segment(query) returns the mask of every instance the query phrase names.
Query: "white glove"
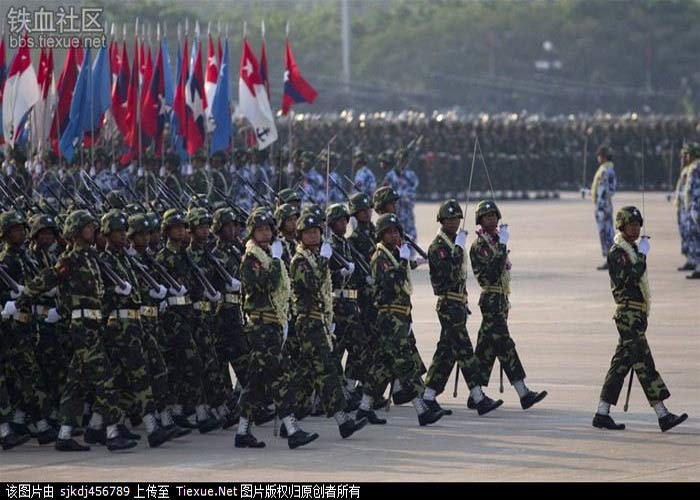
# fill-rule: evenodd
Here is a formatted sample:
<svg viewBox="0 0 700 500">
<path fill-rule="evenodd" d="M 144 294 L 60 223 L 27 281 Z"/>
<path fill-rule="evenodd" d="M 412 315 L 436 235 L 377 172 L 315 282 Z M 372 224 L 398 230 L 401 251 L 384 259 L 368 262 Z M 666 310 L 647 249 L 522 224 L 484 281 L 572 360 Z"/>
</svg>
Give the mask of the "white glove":
<svg viewBox="0 0 700 500">
<path fill-rule="evenodd" d="M 283 342 L 285 342 L 288 336 L 289 325 L 288 322 L 285 322 L 283 326 Z"/>
<path fill-rule="evenodd" d="M 336 329 L 336 322 L 335 324 L 334 322 L 330 324 L 329 331 L 332 334 L 334 334 Z"/>
<path fill-rule="evenodd" d="M 321 257 L 328 259 L 332 256 L 333 252 L 332 246 L 326 242 L 324 242 L 321 246 L 320 253 Z"/>
<path fill-rule="evenodd" d="M 638 245 L 639 251 L 641 253 L 646 256 L 649 253 L 650 249 L 650 245 L 649 238 L 647 235 L 643 235 L 645 236 L 642 236 L 640 241 Z"/>
<path fill-rule="evenodd" d="M 220 292 L 217 291 L 214 295 L 212 295 L 208 292 L 205 291 L 204 295 L 209 301 L 213 302 L 217 302 L 221 300 L 221 296 Z"/>
<path fill-rule="evenodd" d="M 411 252 L 409 247 L 407 243 L 403 243 L 400 248 L 399 253 L 400 259 L 407 260 L 407 262 L 410 258 Z"/>
<path fill-rule="evenodd" d="M 455 241 L 455 244 L 463 249 L 465 249 L 466 243 L 467 232 L 463 230 L 460 230 L 457 234 Z"/>
<path fill-rule="evenodd" d="M 17 312 L 15 301 L 7 301 L 3 309 L 1 314 L 4 319 L 14 316 Z"/>
<path fill-rule="evenodd" d="M 56 308 L 50 308 L 48 312 L 47 316 L 44 320 L 45 323 L 52 324 L 57 322 L 60 320 L 60 316 Z"/>
<path fill-rule="evenodd" d="M 241 288 L 241 282 L 234 277 L 232 277 L 232 282 L 226 285 L 226 290 L 229 292 L 239 292 Z"/>
<path fill-rule="evenodd" d="M 358 223 L 356 218 L 353 216 L 351 216 L 349 220 L 349 224 L 351 228 L 351 229 L 353 232 L 356 228 Z"/>
<path fill-rule="evenodd" d="M 19 298 L 20 294 L 21 296 L 24 290 L 24 286 L 20 284 L 18 284 L 18 292 L 10 291 L 10 295 L 13 300 Z"/>
<path fill-rule="evenodd" d="M 43 296 L 48 298 L 52 298 L 56 296 L 59 288 L 55 287 L 50 290 L 44 293 Z"/>
<path fill-rule="evenodd" d="M 117 294 L 125 296 L 131 295 L 130 294 L 132 290 L 132 287 L 130 283 L 126 281 L 124 281 L 124 287 L 115 286 L 114 290 Z"/>
<path fill-rule="evenodd" d="M 509 240 L 509 236 L 508 225 L 506 224 L 501 224 L 499 228 L 499 242 L 503 244 L 507 244 Z"/>
<path fill-rule="evenodd" d="M 149 296 L 154 299 L 157 300 L 161 300 L 165 297 L 167 293 L 167 289 L 162 285 L 161 286 L 160 284 L 158 289 L 150 289 L 149 292 Z"/>
<path fill-rule="evenodd" d="M 353 274 L 355 269 L 355 264 L 351 262 L 348 262 L 348 268 L 344 267 L 340 269 L 340 273 L 344 278 Z"/>
<path fill-rule="evenodd" d="M 271 253 L 273 258 L 276 259 L 281 259 L 283 252 L 283 246 L 281 241 L 277 240 L 276 240 L 272 243 L 271 248 Z"/>
<path fill-rule="evenodd" d="M 186 295 L 188 291 L 186 287 L 184 285 L 180 285 L 180 289 L 176 289 L 172 287 L 169 288 L 169 293 L 174 296 L 182 296 Z"/>
<path fill-rule="evenodd" d="M 373 277 L 368 275 L 365 279 L 366 283 L 371 286 L 372 285 L 374 284 L 374 279 Z"/>
<path fill-rule="evenodd" d="M 164 300 L 160 302 L 159 307 L 159 312 L 162 313 L 166 309 L 167 305 L 167 301 Z"/>
</svg>

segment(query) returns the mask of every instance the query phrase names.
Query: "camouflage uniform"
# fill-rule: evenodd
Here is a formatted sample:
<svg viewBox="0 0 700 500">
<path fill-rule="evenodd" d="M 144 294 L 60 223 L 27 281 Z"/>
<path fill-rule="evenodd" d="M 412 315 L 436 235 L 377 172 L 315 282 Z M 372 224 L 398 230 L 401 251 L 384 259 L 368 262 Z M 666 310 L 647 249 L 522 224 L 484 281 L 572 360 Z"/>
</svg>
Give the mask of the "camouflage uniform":
<svg viewBox="0 0 700 500">
<path fill-rule="evenodd" d="M 692 257 L 693 262 L 696 266 L 695 271 L 689 278 L 700 278 L 700 144 L 693 143 L 689 151 L 692 161 L 689 168 L 686 182 L 684 199 L 686 212 L 688 220 L 688 252 Z"/>
<path fill-rule="evenodd" d="M 676 211 L 676 216 L 680 239 L 681 239 L 681 254 L 685 256 L 690 264 L 695 264 L 694 255 L 690 252 L 689 243 L 689 232 L 690 226 L 688 214 L 686 210 L 685 193 L 686 195 L 686 185 L 691 164 L 691 162 L 682 167 L 679 176 L 675 189 L 674 204 Z M 687 154 L 687 144 L 681 154 Z"/>
<path fill-rule="evenodd" d="M 595 205 L 595 215 L 600 241 L 602 256 L 606 257 L 613 242 L 614 233 L 613 228 L 613 213 L 612 198 L 616 191 L 617 183 L 614 168 L 612 162 L 606 161 L 600 165 L 595 175 L 591 189 L 593 201 Z"/>
</svg>

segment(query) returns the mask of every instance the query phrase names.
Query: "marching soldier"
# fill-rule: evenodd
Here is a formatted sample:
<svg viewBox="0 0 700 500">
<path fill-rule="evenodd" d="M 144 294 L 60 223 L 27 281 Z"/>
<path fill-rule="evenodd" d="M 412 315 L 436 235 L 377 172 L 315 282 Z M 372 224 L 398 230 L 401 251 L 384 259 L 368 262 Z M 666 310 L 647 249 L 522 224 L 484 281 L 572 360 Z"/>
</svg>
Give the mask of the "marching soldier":
<svg viewBox="0 0 700 500">
<path fill-rule="evenodd" d="M 614 233 L 613 228 L 613 213 L 612 198 L 616 191 L 617 187 L 617 182 L 612 161 L 612 153 L 609 148 L 605 146 L 600 146 L 596 152 L 596 156 L 599 166 L 593 179 L 591 189 L 592 197 L 596 210 L 595 215 L 603 258 L 606 259 L 609 249 L 613 242 Z M 596 268 L 599 270 L 607 270 L 607 260 L 600 266 Z"/>
<path fill-rule="evenodd" d="M 478 336 L 475 353 L 480 365 L 478 376 L 472 382 L 483 387 L 488 385 L 494 363 L 497 357 L 506 375 L 518 394 L 522 408 L 526 410 L 546 397 L 547 391 L 536 392 L 528 389 L 524 381 L 526 375 L 516 350 L 515 344 L 510 335 L 507 323 L 509 309 L 510 279 L 511 266 L 507 244 L 509 237 L 507 225 L 497 226 L 502 214 L 493 201 L 481 201 L 476 208 L 476 224 L 481 227 L 476 231 L 477 236 L 470 249 L 470 261 L 475 276 L 482 290 L 479 302 L 482 315 L 482 321 Z M 476 401 L 469 399 L 468 408 L 477 409 Z"/>
<path fill-rule="evenodd" d="M 695 270 L 687 279 L 700 279 L 700 144 L 694 142 L 688 149 L 689 158 L 692 163 L 689 168 L 686 182 L 685 193 L 685 208 L 688 219 L 688 243 L 689 253 L 692 254 L 695 265 Z"/>
<path fill-rule="evenodd" d="M 649 239 L 644 235 L 637 245 L 644 219 L 638 209 L 632 206 L 627 206 L 619 210 L 616 216 L 616 228 L 618 232 L 608 255 L 608 265 L 613 297 L 617 307 L 614 318 L 620 338 L 601 392 L 601 399 L 593 421 L 593 427 L 615 430 L 625 429 L 625 424 L 616 424 L 609 414 L 610 406 L 616 405 L 626 375 L 630 370 L 634 370 L 649 402 L 656 412 L 661 430 L 664 432 L 687 420 L 687 414 L 677 415 L 670 413 L 663 402 L 670 397 L 670 393 L 656 368 L 645 334 L 647 327 L 651 301 L 650 289 L 647 274 L 647 256 L 650 249 Z"/>
<path fill-rule="evenodd" d="M 276 199 L 278 207 L 284 204 L 290 204 L 294 206 L 297 211 L 301 212 L 302 196 L 296 189 L 292 188 L 285 188 L 277 193 Z"/>
<path fill-rule="evenodd" d="M 691 164 L 689 152 L 690 144 L 684 144 L 681 150 L 681 169 L 675 190 L 674 203 L 676 214 L 679 233 L 681 241 L 681 252 L 686 258 L 686 263 L 682 266 L 678 268 L 678 271 L 693 271 L 695 267 L 694 257 L 690 251 L 689 244 L 689 233 L 690 223 L 686 207 L 685 197 L 686 191 L 685 189 Z"/>
<path fill-rule="evenodd" d="M 441 224 L 441 228 L 428 250 L 431 285 L 438 300 L 436 309 L 441 326 L 441 334 L 426 380 L 424 398 L 428 406 L 435 411 L 442 410 L 435 397 L 442 392 L 456 361 L 470 390 L 470 397 L 476 407 L 480 416 L 498 408 L 504 401 L 494 401 L 483 393 L 482 387 L 478 384 L 479 374 L 479 360 L 474 354 L 466 327 L 467 318 L 470 313 L 467 303 L 466 281 L 468 265 L 468 256 L 466 250 L 466 232 L 458 228 L 464 216 L 457 200 L 451 199 L 443 203 L 438 212 L 437 221 Z"/>
<path fill-rule="evenodd" d="M 288 267 L 296 250 L 297 243 L 296 236 L 296 227 L 300 211 L 297 205 L 290 203 L 284 203 L 277 208 L 274 216 L 277 226 L 279 236 L 278 239 L 283 245 L 284 249 L 283 260 Z"/>
<path fill-rule="evenodd" d="M 400 197 L 398 204 L 398 212 L 399 218 L 406 234 L 415 240 L 417 237 L 417 232 L 415 222 L 415 206 L 417 191 L 419 183 L 418 177 L 414 171 L 410 166 L 410 158 L 408 150 L 401 148 L 396 152 L 396 163 L 399 175 L 399 186 L 398 193 Z"/>
<path fill-rule="evenodd" d="M 356 151 L 353 155 L 354 166 L 356 170 L 354 182 L 357 189 L 368 196 L 371 196 L 375 191 L 377 187 L 377 182 L 374 174 L 367 164 L 366 155 L 361 151 Z"/>
</svg>

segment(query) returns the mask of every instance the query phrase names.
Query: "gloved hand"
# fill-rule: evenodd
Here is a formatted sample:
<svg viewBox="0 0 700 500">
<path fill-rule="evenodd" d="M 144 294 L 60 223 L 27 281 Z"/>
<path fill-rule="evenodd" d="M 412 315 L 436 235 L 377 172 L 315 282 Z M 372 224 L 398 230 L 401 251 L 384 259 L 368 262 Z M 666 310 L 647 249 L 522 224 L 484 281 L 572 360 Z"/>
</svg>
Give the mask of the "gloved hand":
<svg viewBox="0 0 700 500">
<path fill-rule="evenodd" d="M 232 277 L 232 282 L 226 285 L 226 290 L 229 292 L 239 292 L 241 288 L 241 282 L 237 279 L 234 277 Z"/>
<path fill-rule="evenodd" d="M 508 225 L 506 224 L 501 224 L 499 227 L 499 242 L 503 244 L 507 244 L 509 240 L 509 236 Z"/>
<path fill-rule="evenodd" d="M 183 285 L 180 285 L 180 289 L 176 289 L 172 287 L 169 288 L 169 293 L 174 296 L 185 296 L 188 292 L 187 288 Z"/>
<path fill-rule="evenodd" d="M 55 287 L 50 290 L 44 293 L 43 296 L 48 298 L 52 298 L 56 296 L 58 292 L 58 287 Z"/>
<path fill-rule="evenodd" d="M 643 235 L 638 245 L 639 252 L 646 256 L 649 252 L 650 251 L 650 247 L 649 236 L 645 235 Z"/>
<path fill-rule="evenodd" d="M 162 285 L 161 286 L 160 284 L 158 289 L 150 289 L 149 292 L 149 296 L 154 299 L 157 300 L 162 300 L 166 295 L 168 290 Z"/>
<path fill-rule="evenodd" d="M 399 253 L 400 259 L 407 260 L 407 262 L 410 258 L 411 252 L 409 247 L 407 243 L 403 243 L 400 248 Z"/>
<path fill-rule="evenodd" d="M 132 287 L 130 283 L 126 281 L 124 281 L 124 285 L 123 287 L 115 286 L 114 290 L 117 294 L 125 296 L 131 295 L 130 294 L 132 290 Z"/>
<path fill-rule="evenodd" d="M 320 253 L 321 257 L 322 257 L 329 260 L 333 253 L 333 251 L 332 247 L 329 243 L 325 242 L 321 245 Z"/>
<path fill-rule="evenodd" d="M 281 259 L 283 252 L 283 246 L 281 241 L 277 240 L 276 240 L 272 243 L 271 248 L 271 253 L 273 258 L 276 259 Z"/>
<path fill-rule="evenodd" d="M 1 314 L 3 319 L 7 319 L 15 315 L 17 312 L 15 301 L 11 300 L 13 301 L 8 301 L 6 302 Z"/>
<path fill-rule="evenodd" d="M 351 231 L 354 231 L 356 228 L 358 223 L 356 218 L 353 216 L 351 216 L 349 220 L 349 224 L 351 228 Z"/>
<path fill-rule="evenodd" d="M 159 303 L 159 312 L 162 313 L 166 309 L 167 305 L 167 301 L 164 300 Z"/>
<path fill-rule="evenodd" d="M 368 275 L 365 279 L 366 283 L 371 286 L 372 285 L 374 284 L 374 279 L 373 277 Z"/>
<path fill-rule="evenodd" d="M 457 234 L 455 241 L 455 244 L 463 249 L 465 249 L 466 243 L 467 232 L 464 230 L 460 230 Z"/>
<path fill-rule="evenodd" d="M 289 325 L 286 321 L 283 325 L 283 343 L 285 342 L 288 336 Z"/>
<path fill-rule="evenodd" d="M 336 329 L 336 322 L 335 324 L 334 322 L 330 324 L 329 331 L 332 334 L 334 334 Z"/>
<path fill-rule="evenodd" d="M 18 292 L 10 291 L 10 295 L 13 300 L 19 298 L 20 294 L 21 296 L 24 290 L 24 286 L 20 284 L 18 284 Z"/>
<path fill-rule="evenodd" d="M 60 316 L 56 308 L 50 308 L 48 312 L 47 316 L 44 320 L 45 323 L 52 324 L 57 322 L 60 320 Z"/>
<path fill-rule="evenodd" d="M 340 272 L 341 276 L 346 277 L 351 276 L 354 272 L 355 268 L 355 264 L 351 262 L 348 262 L 348 267 L 344 267 L 340 269 Z"/>
<path fill-rule="evenodd" d="M 208 292 L 206 290 L 204 294 L 207 299 L 208 300 L 212 302 L 217 302 L 221 300 L 221 293 L 217 291 L 214 295 L 213 295 Z"/>
</svg>

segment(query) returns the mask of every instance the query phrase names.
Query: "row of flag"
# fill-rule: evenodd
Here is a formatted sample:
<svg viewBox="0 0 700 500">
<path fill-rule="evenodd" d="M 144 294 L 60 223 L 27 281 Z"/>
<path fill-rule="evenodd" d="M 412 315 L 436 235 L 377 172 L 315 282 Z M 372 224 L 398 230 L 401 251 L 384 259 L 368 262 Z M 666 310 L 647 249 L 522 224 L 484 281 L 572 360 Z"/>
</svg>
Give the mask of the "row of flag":
<svg viewBox="0 0 700 500">
<path fill-rule="evenodd" d="M 164 153 L 164 125 L 169 122 L 172 143 L 168 145 L 184 159 L 207 147 L 210 153 L 229 150 L 232 145 L 232 102 L 229 86 L 229 42 L 209 36 L 205 71 L 202 70 L 202 48 L 197 36 L 189 50 L 187 37 L 177 46 L 174 77 L 165 37 L 159 40 L 154 61 L 150 45 L 135 37 L 130 65 L 126 42 L 112 41 L 98 48 L 94 57 L 92 48 L 69 47 L 58 82 L 54 82 L 54 61 L 52 49 L 41 49 L 37 72 L 32 65 L 30 51 L 26 43 L 20 44 L 7 70 L 4 37 L 0 40 L 0 114 L 2 122 L 0 145 L 6 143 L 11 147 L 23 146 L 31 136 L 31 147 L 42 153 L 50 149 L 71 163 L 78 146 L 89 147 L 98 141 L 104 129 L 109 128 L 123 136 L 122 163 L 126 163 L 150 146 L 158 156 Z M 250 124 L 250 136 L 259 149 L 264 149 L 277 140 L 276 122 L 271 108 L 266 46 L 264 35 L 259 60 L 245 36 L 240 61 L 238 109 Z M 303 77 L 295 61 L 288 38 L 285 44 L 285 69 L 281 114 L 286 115 L 295 103 L 314 103 L 318 93 Z"/>
</svg>

